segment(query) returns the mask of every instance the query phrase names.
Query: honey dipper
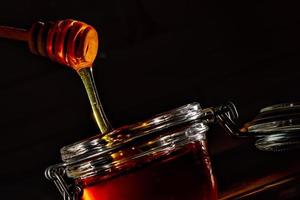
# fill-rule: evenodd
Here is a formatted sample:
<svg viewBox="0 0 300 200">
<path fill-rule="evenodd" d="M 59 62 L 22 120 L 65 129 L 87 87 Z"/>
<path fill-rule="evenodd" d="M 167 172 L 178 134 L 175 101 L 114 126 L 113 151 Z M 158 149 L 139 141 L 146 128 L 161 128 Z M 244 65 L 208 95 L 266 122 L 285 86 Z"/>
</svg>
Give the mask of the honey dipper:
<svg viewBox="0 0 300 200">
<path fill-rule="evenodd" d="M 92 65 L 96 57 L 98 48 L 98 35 L 96 30 L 91 26 L 85 23 L 70 19 L 44 23 L 40 21 L 36 23 L 28 30 L 4 26 L 0 26 L 0 37 L 28 42 L 29 48 L 32 53 L 43 56 L 48 57 L 52 60 L 72 68 L 77 71 L 86 89 L 96 122 L 102 134 L 110 130 L 111 128 L 109 121 L 107 119 L 100 101 L 98 95 L 93 76 Z"/>
</svg>

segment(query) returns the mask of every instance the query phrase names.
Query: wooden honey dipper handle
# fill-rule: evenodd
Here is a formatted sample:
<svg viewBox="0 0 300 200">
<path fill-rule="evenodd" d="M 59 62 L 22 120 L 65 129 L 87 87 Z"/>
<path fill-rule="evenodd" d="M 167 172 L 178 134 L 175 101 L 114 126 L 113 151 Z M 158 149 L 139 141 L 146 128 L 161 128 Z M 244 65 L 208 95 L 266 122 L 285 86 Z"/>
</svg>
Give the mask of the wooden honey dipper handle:
<svg viewBox="0 0 300 200">
<path fill-rule="evenodd" d="M 29 37 L 29 34 L 27 30 L 18 28 L 11 27 L 5 26 L 0 26 L 0 37 L 3 38 L 12 39 L 22 41 L 28 41 Z"/>
<path fill-rule="evenodd" d="M 98 49 L 98 35 L 96 30 L 91 26 L 83 22 L 68 19 L 59 21 L 46 23 L 40 22 L 33 24 L 29 31 L 27 30 L 4 26 L 0 26 L 0 37 L 19 40 L 28 42 L 30 51 L 35 54 L 48 57 L 53 60 L 62 64 L 70 67 L 77 71 L 77 72 L 81 78 L 87 92 L 93 112 L 95 120 L 102 134 L 103 134 L 111 130 L 111 126 L 105 114 L 98 95 L 92 72 L 92 65 L 96 57 Z"/>
<path fill-rule="evenodd" d="M 77 71 L 83 68 L 91 67 L 96 57 L 98 49 L 98 35 L 96 30 L 91 26 L 83 22 L 69 19 L 59 21 L 46 23 L 40 22 L 33 24 L 29 31 L 27 30 L 4 26 L 0 26 L 0 37 L 19 40 L 28 42 L 31 53 L 48 57 L 53 60 L 67 66 L 71 67 Z"/>
</svg>

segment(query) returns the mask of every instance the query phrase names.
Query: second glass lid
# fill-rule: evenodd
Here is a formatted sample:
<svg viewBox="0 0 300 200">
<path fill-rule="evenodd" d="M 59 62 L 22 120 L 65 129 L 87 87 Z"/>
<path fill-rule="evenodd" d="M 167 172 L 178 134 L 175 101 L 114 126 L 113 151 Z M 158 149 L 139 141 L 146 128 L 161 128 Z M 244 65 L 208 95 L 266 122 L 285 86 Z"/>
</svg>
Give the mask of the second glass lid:
<svg viewBox="0 0 300 200">
<path fill-rule="evenodd" d="M 250 122 L 245 124 L 244 128 L 250 135 L 254 136 L 258 139 L 255 144 L 258 149 L 269 151 L 284 151 L 293 149 L 300 148 L 300 103 L 285 103 L 271 106 L 261 109 L 258 115 Z"/>
</svg>

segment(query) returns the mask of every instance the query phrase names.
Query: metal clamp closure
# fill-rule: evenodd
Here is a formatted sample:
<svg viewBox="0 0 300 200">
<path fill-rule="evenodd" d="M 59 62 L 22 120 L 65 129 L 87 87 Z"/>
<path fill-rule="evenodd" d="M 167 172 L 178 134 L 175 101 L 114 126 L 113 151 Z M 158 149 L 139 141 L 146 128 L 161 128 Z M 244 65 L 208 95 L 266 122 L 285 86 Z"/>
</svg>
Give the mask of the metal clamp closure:
<svg viewBox="0 0 300 200">
<path fill-rule="evenodd" d="M 73 184 L 67 184 L 66 179 L 65 180 L 66 176 L 65 165 L 61 164 L 56 164 L 58 165 L 54 165 L 47 168 L 45 172 L 45 175 L 48 180 L 52 180 L 63 197 L 64 200 L 78 200 L 80 195 L 81 195 L 82 190 L 81 190 L 80 186 Z"/>
<path fill-rule="evenodd" d="M 214 119 L 215 120 L 211 120 L 212 122 L 216 122 L 221 125 L 224 129 L 230 136 L 239 137 L 244 137 L 245 135 L 241 130 L 236 122 L 236 120 L 238 117 L 238 113 L 236 108 L 234 104 L 230 102 L 226 104 L 215 108 L 210 108 L 214 111 L 210 111 L 210 115 L 213 115 Z"/>
</svg>

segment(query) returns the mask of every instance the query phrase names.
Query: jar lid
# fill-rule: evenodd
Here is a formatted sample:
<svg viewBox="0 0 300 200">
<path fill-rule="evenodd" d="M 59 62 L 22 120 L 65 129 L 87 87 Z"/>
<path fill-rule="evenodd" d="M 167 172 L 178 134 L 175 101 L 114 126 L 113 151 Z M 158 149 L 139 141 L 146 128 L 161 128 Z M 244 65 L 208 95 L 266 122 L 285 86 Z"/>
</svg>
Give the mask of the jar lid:
<svg viewBox="0 0 300 200">
<path fill-rule="evenodd" d="M 97 135 L 93 137 L 75 143 L 70 145 L 64 146 L 61 150 L 61 155 L 62 159 L 66 165 L 73 165 L 80 162 L 91 160 L 96 157 L 103 157 L 103 159 L 106 159 L 104 155 L 108 154 L 116 151 L 125 145 L 127 145 L 132 142 L 136 142 L 138 140 L 146 139 L 152 137 L 152 133 L 161 131 L 161 130 L 177 126 L 182 124 L 191 122 L 200 118 L 203 114 L 201 106 L 197 103 L 192 103 L 186 105 L 164 113 L 159 114 L 148 120 L 143 121 L 116 129 L 104 135 Z M 198 127 L 200 132 L 206 132 L 208 129 L 208 127 L 202 123 L 198 122 Z"/>
<path fill-rule="evenodd" d="M 261 109 L 259 114 L 255 118 L 254 120 L 250 122 L 245 125 L 249 133 L 258 138 L 256 142 L 256 146 L 258 149 L 270 151 L 282 151 L 300 148 L 300 103 L 286 103 L 274 105 Z"/>
</svg>

